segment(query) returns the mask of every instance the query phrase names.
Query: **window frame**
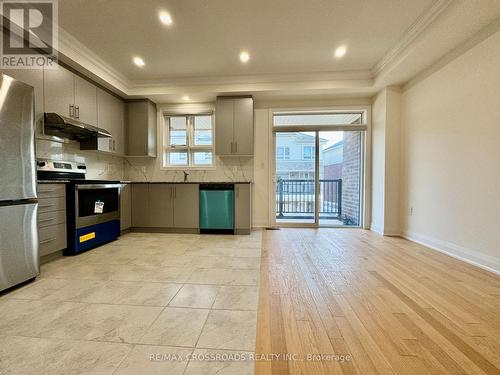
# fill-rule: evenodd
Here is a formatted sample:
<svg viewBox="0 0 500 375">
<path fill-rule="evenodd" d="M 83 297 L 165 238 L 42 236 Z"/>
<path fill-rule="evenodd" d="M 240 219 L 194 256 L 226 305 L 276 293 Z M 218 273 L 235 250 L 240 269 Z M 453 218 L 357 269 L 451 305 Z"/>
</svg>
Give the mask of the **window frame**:
<svg viewBox="0 0 500 375">
<path fill-rule="evenodd" d="M 214 112 L 201 112 L 199 113 L 190 114 L 178 113 L 163 113 L 162 138 L 161 136 L 162 155 L 161 170 L 214 170 L 216 165 L 215 156 L 215 129 Z M 212 141 L 211 145 L 194 145 L 195 121 L 196 116 L 210 116 L 211 120 L 211 133 Z M 187 145 L 176 145 L 172 146 L 170 143 L 170 117 L 186 117 Z M 187 152 L 187 165 L 172 165 L 168 164 L 168 153 L 174 151 Z M 212 163 L 204 165 L 194 165 L 194 152 L 212 152 Z"/>
</svg>

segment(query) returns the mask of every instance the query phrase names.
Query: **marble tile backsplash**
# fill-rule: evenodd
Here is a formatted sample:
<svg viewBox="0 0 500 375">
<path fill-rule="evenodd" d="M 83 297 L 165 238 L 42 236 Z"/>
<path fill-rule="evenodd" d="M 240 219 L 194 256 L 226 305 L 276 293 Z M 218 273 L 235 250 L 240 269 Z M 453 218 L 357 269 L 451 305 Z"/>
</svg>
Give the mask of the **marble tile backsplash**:
<svg viewBox="0 0 500 375">
<path fill-rule="evenodd" d="M 105 154 L 94 151 L 86 151 L 80 150 L 78 143 L 61 143 L 38 139 L 36 142 L 36 154 L 37 158 L 42 158 L 56 160 L 82 162 L 87 165 L 87 179 L 98 179 L 123 180 L 125 175 L 124 166 L 124 158 Z"/>
<path fill-rule="evenodd" d="M 181 182 L 184 178 L 183 170 L 167 170 L 161 169 L 161 158 L 127 158 L 91 151 L 80 150 L 78 143 L 61 143 L 44 140 L 36 140 L 36 152 L 37 158 L 68 161 L 83 162 L 87 165 L 87 179 L 97 179 L 124 180 L 146 182 Z M 222 158 L 216 157 L 216 168 L 203 170 L 186 169 L 189 174 L 188 181 L 199 182 L 218 182 L 253 181 L 253 158 Z"/>
<path fill-rule="evenodd" d="M 197 182 L 216 182 L 253 181 L 253 158 L 222 158 L 216 157 L 216 165 L 214 169 L 201 170 L 185 169 L 188 174 L 188 181 Z M 169 170 L 161 169 L 161 158 L 156 158 L 152 159 L 146 158 L 129 158 L 125 160 L 125 180 L 152 182 L 157 181 L 182 182 L 184 178 L 183 170 Z"/>
</svg>

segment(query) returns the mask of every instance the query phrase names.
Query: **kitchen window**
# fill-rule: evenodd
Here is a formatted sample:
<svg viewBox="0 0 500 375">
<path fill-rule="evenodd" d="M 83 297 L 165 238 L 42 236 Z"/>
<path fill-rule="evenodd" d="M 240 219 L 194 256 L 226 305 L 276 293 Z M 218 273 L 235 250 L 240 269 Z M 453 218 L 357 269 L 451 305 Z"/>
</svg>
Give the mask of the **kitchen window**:
<svg viewBox="0 0 500 375">
<path fill-rule="evenodd" d="M 165 116 L 164 135 L 164 159 L 163 167 L 168 168 L 184 169 L 187 168 L 212 168 L 214 165 L 214 143 L 213 118 L 212 114 L 202 114 L 198 115 L 177 115 Z"/>
</svg>

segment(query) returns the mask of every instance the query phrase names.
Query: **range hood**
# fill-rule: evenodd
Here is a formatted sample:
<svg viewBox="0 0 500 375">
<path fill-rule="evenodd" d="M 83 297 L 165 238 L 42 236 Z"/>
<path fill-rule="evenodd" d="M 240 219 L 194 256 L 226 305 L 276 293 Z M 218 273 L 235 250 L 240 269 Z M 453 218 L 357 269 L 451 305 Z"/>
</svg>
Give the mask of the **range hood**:
<svg viewBox="0 0 500 375">
<path fill-rule="evenodd" d="M 112 138 L 111 134 L 105 130 L 82 122 L 75 119 L 62 116 L 56 113 L 44 113 L 44 128 L 45 134 L 78 141 L 86 141 L 92 139 L 103 138 Z"/>
</svg>

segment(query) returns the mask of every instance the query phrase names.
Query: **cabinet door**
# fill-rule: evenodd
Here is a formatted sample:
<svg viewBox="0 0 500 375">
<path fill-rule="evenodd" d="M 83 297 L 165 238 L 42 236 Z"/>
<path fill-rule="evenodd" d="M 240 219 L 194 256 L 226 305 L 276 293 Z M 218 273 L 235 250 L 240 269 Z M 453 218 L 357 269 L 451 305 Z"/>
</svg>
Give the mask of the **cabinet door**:
<svg viewBox="0 0 500 375">
<path fill-rule="evenodd" d="M 251 201 L 251 188 L 250 184 L 235 184 L 235 225 L 237 230 L 243 229 L 249 231 L 251 228 L 251 212 L 252 208 Z"/>
<path fill-rule="evenodd" d="M 173 227 L 173 187 L 169 184 L 149 184 L 149 218 L 151 227 L 164 228 L 168 228 Z"/>
<path fill-rule="evenodd" d="M 113 131 L 114 151 L 119 154 L 124 155 L 125 153 L 125 106 L 124 102 L 117 98 L 114 98 L 113 123 Z"/>
<path fill-rule="evenodd" d="M 215 120 L 216 124 L 215 127 L 215 150 L 217 155 L 231 155 L 233 150 L 233 99 L 217 99 L 216 106 Z"/>
<path fill-rule="evenodd" d="M 42 133 L 44 107 L 43 98 L 43 69 L 8 69 L 3 71 L 1 72 L 15 79 L 34 87 L 35 109 L 35 116 L 36 128 L 38 133 Z"/>
<path fill-rule="evenodd" d="M 90 125 L 97 126 L 97 87 L 91 83 L 84 79 L 80 77 L 75 75 L 75 110 L 76 118 L 80 121 Z"/>
<path fill-rule="evenodd" d="M 234 139 L 233 154 L 242 155 L 253 155 L 253 140 L 254 136 L 253 125 L 253 98 L 238 98 L 234 100 Z"/>
<path fill-rule="evenodd" d="M 131 188 L 132 196 L 132 227 L 146 227 L 150 226 L 149 215 L 149 184 L 132 184 L 132 190 Z"/>
<path fill-rule="evenodd" d="M 44 79 L 44 111 L 57 113 L 63 116 L 69 117 L 73 117 L 73 110 L 69 107 L 74 105 L 75 90 L 74 89 L 75 84 L 73 73 L 60 66 L 56 69 L 47 69 L 43 71 Z"/>
<path fill-rule="evenodd" d="M 121 189 L 120 200 L 120 229 L 123 230 L 127 229 L 131 227 L 131 185 L 127 184 L 123 184 Z"/>
<path fill-rule="evenodd" d="M 148 108 L 148 115 L 147 138 L 147 156 L 156 157 L 157 139 L 157 116 L 156 105 L 150 102 L 147 102 Z"/>
<path fill-rule="evenodd" d="M 199 228 L 199 184 L 174 184 L 174 227 L 177 228 L 191 228 L 189 229 Z"/>
<path fill-rule="evenodd" d="M 148 151 L 147 140 L 148 134 L 147 128 L 148 126 L 147 122 L 148 116 L 148 107 L 146 102 L 128 102 L 127 107 L 128 116 L 127 120 L 128 140 L 127 155 L 134 156 L 145 156 Z"/>
</svg>

